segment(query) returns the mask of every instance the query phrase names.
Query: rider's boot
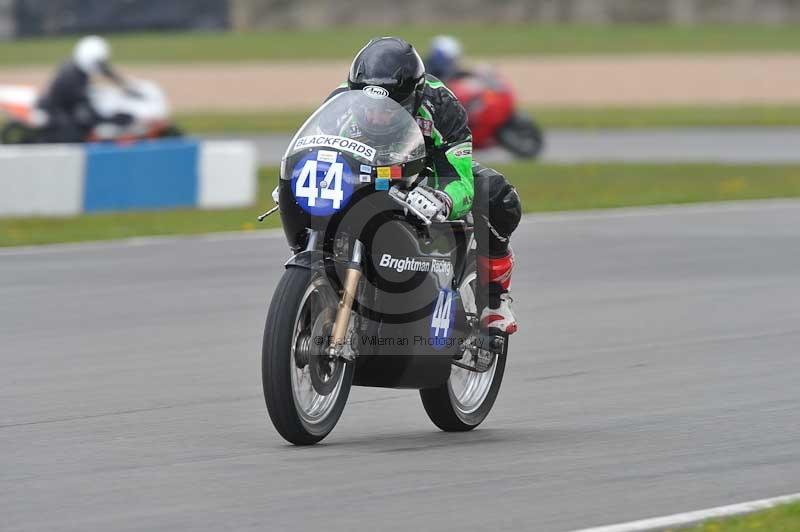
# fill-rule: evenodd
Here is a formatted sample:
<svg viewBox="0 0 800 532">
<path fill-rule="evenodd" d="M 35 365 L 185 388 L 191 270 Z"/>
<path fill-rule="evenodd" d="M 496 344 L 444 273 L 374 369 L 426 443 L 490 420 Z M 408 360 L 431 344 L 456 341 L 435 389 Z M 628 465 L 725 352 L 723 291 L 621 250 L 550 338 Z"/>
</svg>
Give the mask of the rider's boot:
<svg viewBox="0 0 800 532">
<path fill-rule="evenodd" d="M 518 331 L 518 324 L 511 307 L 512 299 L 509 292 L 514 261 L 513 253 L 510 249 L 508 254 L 502 257 L 489 257 L 479 256 L 477 260 L 478 264 L 478 277 L 480 286 L 486 295 L 487 303 L 481 314 L 480 321 L 482 330 L 507 334 L 512 334 Z"/>
</svg>

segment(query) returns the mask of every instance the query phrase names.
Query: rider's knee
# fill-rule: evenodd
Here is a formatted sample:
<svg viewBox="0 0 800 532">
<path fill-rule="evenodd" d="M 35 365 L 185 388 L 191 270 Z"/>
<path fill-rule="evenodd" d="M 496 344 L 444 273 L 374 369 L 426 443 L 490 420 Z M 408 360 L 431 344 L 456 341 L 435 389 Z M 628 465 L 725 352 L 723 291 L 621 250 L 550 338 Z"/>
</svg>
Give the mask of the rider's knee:
<svg viewBox="0 0 800 532">
<path fill-rule="evenodd" d="M 490 168 L 481 167 L 475 174 L 475 207 L 479 214 L 485 215 L 494 229 L 503 236 L 510 236 L 516 229 L 520 222 L 522 214 L 522 208 L 519 195 L 514 187 L 506 179 L 502 174 Z"/>
</svg>

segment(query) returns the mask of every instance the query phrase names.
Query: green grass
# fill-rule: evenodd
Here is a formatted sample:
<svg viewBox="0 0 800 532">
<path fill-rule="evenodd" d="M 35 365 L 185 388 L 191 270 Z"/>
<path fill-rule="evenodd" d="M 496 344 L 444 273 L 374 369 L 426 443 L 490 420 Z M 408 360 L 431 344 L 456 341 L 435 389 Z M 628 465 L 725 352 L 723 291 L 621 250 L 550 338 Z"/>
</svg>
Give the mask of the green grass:
<svg viewBox="0 0 800 532">
<path fill-rule="evenodd" d="M 647 107 L 605 107 L 531 108 L 526 110 L 546 129 L 555 128 L 595 129 L 602 128 L 712 127 L 755 126 L 765 127 L 786 126 L 800 126 L 800 105 L 779 105 L 745 106 L 732 105 L 728 106 L 669 106 Z M 187 131 L 194 134 L 225 133 L 294 133 L 311 113 L 311 109 L 274 112 L 235 112 L 179 114 L 176 121 Z"/>
<path fill-rule="evenodd" d="M 530 163 L 517 163 L 496 167 L 510 178 L 520 192 L 526 212 L 573 210 L 666 204 L 675 204 L 784 197 L 800 197 L 800 166 L 757 165 L 679 164 L 618 164 L 534 165 Z"/>
<path fill-rule="evenodd" d="M 747 515 L 725 519 L 717 519 L 705 522 L 697 526 L 682 530 L 682 532 L 751 532 L 755 531 L 770 532 L 795 532 L 800 531 L 800 503 L 794 503 Z"/>
<path fill-rule="evenodd" d="M 660 165 L 646 164 L 627 165 L 621 164 L 543 165 L 524 162 L 497 167 L 514 182 L 520 192 L 526 212 L 533 212 L 664 204 L 787 197 L 800 197 L 800 166 L 734 166 L 703 164 Z M 185 210 L 86 215 L 69 218 L 46 218 L 0 219 L 0 246 L 6 246 L 109 239 L 149 235 L 186 234 L 253 229 L 278 226 L 279 218 L 273 215 L 265 224 L 256 224 L 255 217 L 272 206 L 270 193 L 276 182 L 277 168 L 267 168 L 260 172 L 259 200 L 256 206 L 250 208 L 207 211 Z"/>
<path fill-rule="evenodd" d="M 461 25 L 429 27 L 405 26 L 370 27 L 346 27 L 316 31 L 276 30 L 247 33 L 164 33 L 124 35 L 111 37 L 117 61 L 126 63 L 273 60 L 322 59 L 348 59 L 371 37 L 389 34 L 402 36 L 424 50 L 433 34 L 448 33 L 461 38 L 470 56 L 584 54 L 663 52 L 753 52 L 800 51 L 800 34 L 794 26 L 758 26 L 752 25 L 687 27 L 659 25 L 586 26 L 574 25 Z M 0 65 L 51 64 L 66 57 L 76 38 L 33 39 L 0 44 Z"/>
</svg>

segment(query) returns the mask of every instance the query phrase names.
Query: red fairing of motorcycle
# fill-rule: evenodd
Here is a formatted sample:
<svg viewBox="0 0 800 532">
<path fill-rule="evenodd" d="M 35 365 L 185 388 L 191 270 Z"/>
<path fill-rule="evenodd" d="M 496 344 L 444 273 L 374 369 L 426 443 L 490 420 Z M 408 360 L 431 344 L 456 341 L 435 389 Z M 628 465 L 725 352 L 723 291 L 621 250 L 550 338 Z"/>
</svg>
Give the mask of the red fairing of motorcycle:
<svg viewBox="0 0 800 532">
<path fill-rule="evenodd" d="M 519 157 L 531 158 L 538 156 L 544 145 L 543 135 L 539 127 L 529 118 L 517 110 L 514 92 L 509 84 L 491 71 L 465 74 L 448 81 L 448 86 L 465 108 L 468 114 L 469 126 L 473 135 L 473 145 L 475 149 L 489 148 L 498 144 Z"/>
</svg>

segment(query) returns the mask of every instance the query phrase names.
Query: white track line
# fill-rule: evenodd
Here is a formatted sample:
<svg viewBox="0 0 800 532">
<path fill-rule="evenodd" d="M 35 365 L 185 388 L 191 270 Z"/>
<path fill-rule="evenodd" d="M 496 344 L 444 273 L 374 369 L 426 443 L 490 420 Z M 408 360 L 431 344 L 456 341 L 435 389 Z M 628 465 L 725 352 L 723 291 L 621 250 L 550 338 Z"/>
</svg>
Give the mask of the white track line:
<svg viewBox="0 0 800 532">
<path fill-rule="evenodd" d="M 743 200 L 739 201 L 633 207 L 528 214 L 523 217 L 522 224 L 558 223 L 631 218 L 654 216 L 705 214 L 736 212 L 770 211 L 788 209 L 800 209 L 800 200 L 792 199 L 768 199 L 766 200 Z M 266 230 L 236 231 L 186 235 L 171 235 L 127 238 L 115 240 L 54 244 L 0 248 L 0 256 L 30 255 L 100 249 L 118 247 L 129 247 L 197 240 L 210 241 L 220 241 L 276 238 L 283 235 L 282 229 L 268 229 Z"/>
<path fill-rule="evenodd" d="M 682 527 L 698 523 L 715 518 L 728 517 L 746 514 L 793 502 L 800 501 L 800 493 L 719 507 L 703 510 L 689 512 L 613 525 L 582 529 L 573 532 L 643 532 L 661 530 L 674 527 Z"/>
</svg>

